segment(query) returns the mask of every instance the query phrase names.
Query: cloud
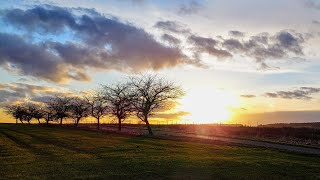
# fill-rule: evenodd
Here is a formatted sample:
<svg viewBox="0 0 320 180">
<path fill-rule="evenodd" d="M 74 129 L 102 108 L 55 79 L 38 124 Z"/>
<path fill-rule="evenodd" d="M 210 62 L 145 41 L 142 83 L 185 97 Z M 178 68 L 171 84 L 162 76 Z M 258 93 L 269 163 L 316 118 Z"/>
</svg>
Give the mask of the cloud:
<svg viewBox="0 0 320 180">
<path fill-rule="evenodd" d="M 0 65 L 9 71 L 13 71 L 23 75 L 31 76 L 50 81 L 59 82 L 72 78 L 73 79 L 81 80 L 82 81 L 90 78 L 84 74 L 79 73 L 75 68 L 68 66 L 64 63 L 64 59 L 52 52 L 52 49 L 48 48 L 44 43 L 36 44 L 30 43 L 21 37 L 13 34 L 0 33 Z"/>
<path fill-rule="evenodd" d="M 320 25 L 320 22 L 316 20 L 313 20 L 312 23 L 316 25 Z"/>
<path fill-rule="evenodd" d="M 305 0 L 303 1 L 305 6 L 305 7 L 315 9 L 320 10 L 320 2 L 319 2 L 315 0 Z"/>
<path fill-rule="evenodd" d="M 259 66 L 260 70 L 276 69 L 279 67 L 273 67 L 269 65 L 269 60 L 280 60 L 286 58 L 294 58 L 296 59 L 304 55 L 303 48 L 304 42 L 313 36 L 306 33 L 300 33 L 290 30 L 284 30 L 274 34 L 270 34 L 265 32 L 247 37 L 245 37 L 245 33 L 235 30 L 229 31 L 230 39 L 224 39 L 223 37 L 216 39 L 213 38 L 200 36 L 195 34 L 180 23 L 175 21 L 159 21 L 153 26 L 164 31 L 169 35 L 162 35 L 163 40 L 172 42 L 176 40 L 184 44 L 184 42 L 168 33 L 173 33 L 181 36 L 186 39 L 185 46 L 190 47 L 188 50 L 193 53 L 193 57 L 199 60 L 202 53 L 206 53 L 219 59 L 229 58 L 237 55 L 253 59 Z"/>
<path fill-rule="evenodd" d="M 245 95 L 241 95 L 240 97 L 245 98 L 255 98 L 256 96 L 257 95 L 246 94 Z"/>
<path fill-rule="evenodd" d="M 225 50 L 221 49 L 217 47 L 218 43 L 218 41 L 214 39 L 206 37 L 203 37 L 195 35 L 192 35 L 188 37 L 188 42 L 194 46 L 195 47 L 193 47 L 196 52 L 195 54 L 197 55 L 200 53 L 207 53 L 211 55 L 220 58 L 224 59 L 222 58 L 232 57 L 232 54 L 229 52 Z"/>
<path fill-rule="evenodd" d="M 244 33 L 236 30 L 232 30 L 234 31 L 229 31 L 229 35 L 235 37 L 243 37 L 246 35 Z"/>
<path fill-rule="evenodd" d="M 193 0 L 189 1 L 186 5 L 185 3 L 180 6 L 178 10 L 178 14 L 183 15 L 189 15 L 198 13 L 200 10 L 204 8 L 204 6 L 197 1 L 196 0 Z"/>
<path fill-rule="evenodd" d="M 320 92 L 320 88 L 308 87 L 299 87 L 301 88 L 290 91 L 282 91 L 272 92 L 268 92 L 264 94 L 265 97 L 274 98 L 292 99 L 302 99 L 309 100 L 313 98 L 309 95 Z"/>
<path fill-rule="evenodd" d="M 181 42 L 182 41 L 177 38 L 169 34 L 163 34 L 161 37 L 161 39 L 167 42 L 172 45 L 179 45 Z"/>
<path fill-rule="evenodd" d="M 244 46 L 239 40 L 235 39 L 226 39 L 228 40 L 224 40 L 223 45 L 225 48 L 233 52 L 242 52 L 246 50 L 246 48 Z"/>
<path fill-rule="evenodd" d="M 189 34 L 190 32 L 190 31 L 187 27 L 186 29 L 184 24 L 183 26 L 183 24 L 176 21 L 158 21 L 154 26 L 154 27 L 162 30 L 165 31 L 173 33 L 182 34 Z"/>
<path fill-rule="evenodd" d="M 18 35 L 1 33 L 0 52 L 0 65 L 8 70 L 14 71 L 24 75 L 35 77 L 49 81 L 62 82 L 70 79 L 82 81 L 86 81 L 91 78 L 86 71 L 92 69 L 101 69 L 105 70 L 114 69 L 124 71 L 131 71 L 137 72 L 150 69 L 157 70 L 163 68 L 174 67 L 181 64 L 192 64 L 196 65 L 200 63 L 190 59 L 177 47 L 166 46 L 155 40 L 155 38 L 144 30 L 131 24 L 119 20 L 115 18 L 108 18 L 91 9 L 71 8 L 65 8 L 45 5 L 47 6 L 38 6 L 27 10 L 17 9 L 11 9 L 2 11 L 2 16 L 6 23 L 10 25 L 25 31 L 29 36 L 34 35 L 41 36 L 44 40 L 47 35 L 53 35 L 70 33 L 73 38 L 64 42 L 45 40 L 41 42 L 27 40 Z"/>
<path fill-rule="evenodd" d="M 248 38 L 235 38 L 227 39 L 223 40 L 222 45 L 224 48 L 234 54 L 242 55 L 253 58 L 260 65 L 262 69 L 269 68 L 267 64 L 267 60 L 274 59 L 279 59 L 291 57 L 302 56 L 304 55 L 303 48 L 303 44 L 306 38 L 308 38 L 307 35 L 299 33 L 286 31 L 281 31 L 273 35 L 266 33 L 262 33 L 252 36 Z"/>
<path fill-rule="evenodd" d="M 7 84 L 0 84 L 0 106 L 17 103 L 18 102 L 30 101 L 39 102 L 44 102 L 50 98 L 56 95 L 60 95 L 71 96 L 72 94 L 71 92 L 64 90 L 60 88 L 56 88 L 48 86 L 42 86 L 30 84 L 20 83 L 9 83 Z"/>
</svg>

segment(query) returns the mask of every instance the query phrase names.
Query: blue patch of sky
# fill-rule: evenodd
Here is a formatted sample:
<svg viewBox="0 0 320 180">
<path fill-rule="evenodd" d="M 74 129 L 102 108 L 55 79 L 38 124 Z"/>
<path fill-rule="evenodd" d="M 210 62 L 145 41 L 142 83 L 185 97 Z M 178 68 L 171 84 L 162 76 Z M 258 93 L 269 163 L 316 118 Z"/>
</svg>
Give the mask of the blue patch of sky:
<svg viewBox="0 0 320 180">
<path fill-rule="evenodd" d="M 1 68 L 0 66 L 0 83 L 9 83 L 18 81 L 18 80 L 22 77 L 18 75 L 14 75 L 6 70 Z"/>
<path fill-rule="evenodd" d="M 73 32 L 66 28 L 63 32 L 59 33 L 49 34 L 51 33 L 35 33 L 33 34 L 34 40 L 33 38 L 34 42 L 39 43 L 37 42 L 51 41 L 56 42 L 65 43 L 69 41 L 76 41 L 77 39 L 74 34 Z"/>
<path fill-rule="evenodd" d="M 33 42 L 36 43 L 47 41 L 51 41 L 56 42 L 65 43 L 69 41 L 77 41 L 77 39 L 73 32 L 70 29 L 66 28 L 62 31 L 61 32 L 53 33 L 41 32 L 41 30 L 40 30 L 36 32 L 28 30 L 24 30 L 23 28 L 19 28 L 12 26 L 5 22 L 0 20 L 0 28 L 1 26 L 0 32 L 2 33 L 13 34 L 18 35 L 24 37 Z"/>
</svg>

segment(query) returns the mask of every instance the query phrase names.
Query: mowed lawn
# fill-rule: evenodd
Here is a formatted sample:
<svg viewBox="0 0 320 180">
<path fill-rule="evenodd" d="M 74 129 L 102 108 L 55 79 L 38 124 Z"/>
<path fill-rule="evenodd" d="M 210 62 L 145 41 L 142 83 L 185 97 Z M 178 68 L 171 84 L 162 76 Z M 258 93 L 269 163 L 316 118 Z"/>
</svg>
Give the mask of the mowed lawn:
<svg viewBox="0 0 320 180">
<path fill-rule="evenodd" d="M 223 179 L 320 179 L 320 156 L 285 152 L 269 149 L 203 143 L 162 140 L 145 137 L 138 137 L 81 130 L 70 128 L 50 127 L 31 125 L 0 124 L 0 179 L 85 179 L 89 178 L 96 179 L 106 178 L 111 179 Z"/>
</svg>

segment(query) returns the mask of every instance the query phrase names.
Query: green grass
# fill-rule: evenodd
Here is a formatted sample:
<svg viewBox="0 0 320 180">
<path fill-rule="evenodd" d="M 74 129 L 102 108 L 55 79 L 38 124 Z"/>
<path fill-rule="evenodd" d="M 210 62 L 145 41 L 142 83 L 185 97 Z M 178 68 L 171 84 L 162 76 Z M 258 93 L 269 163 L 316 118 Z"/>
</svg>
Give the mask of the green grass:
<svg viewBox="0 0 320 180">
<path fill-rule="evenodd" d="M 0 179 L 97 179 L 105 178 L 112 179 L 200 179 L 311 179 L 320 178 L 320 156 L 285 152 L 270 149 L 223 145 L 219 145 L 191 142 L 183 142 L 168 140 L 162 140 L 145 137 L 126 136 L 122 135 L 55 127 L 48 127 L 31 125 L 0 124 Z"/>
</svg>

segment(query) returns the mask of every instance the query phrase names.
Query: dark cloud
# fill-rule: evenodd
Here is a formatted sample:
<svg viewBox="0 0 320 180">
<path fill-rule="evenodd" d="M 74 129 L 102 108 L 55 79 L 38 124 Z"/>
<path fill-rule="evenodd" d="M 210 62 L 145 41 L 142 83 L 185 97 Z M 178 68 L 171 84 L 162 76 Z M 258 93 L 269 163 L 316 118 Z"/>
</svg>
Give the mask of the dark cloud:
<svg viewBox="0 0 320 180">
<path fill-rule="evenodd" d="M 188 37 L 188 42 L 194 46 L 195 53 L 196 55 L 199 53 L 207 53 L 211 55 L 219 58 L 223 58 L 232 57 L 232 54 L 229 52 L 225 50 L 219 48 L 218 45 L 219 42 L 216 40 L 212 38 L 203 37 L 195 35 L 192 35 Z"/>
<path fill-rule="evenodd" d="M 223 41 L 223 46 L 227 49 L 233 52 L 242 52 L 246 50 L 244 46 L 239 40 L 235 39 L 228 39 Z"/>
<path fill-rule="evenodd" d="M 257 95 L 246 94 L 245 95 L 241 95 L 240 97 L 245 98 L 255 98 L 256 96 Z"/>
<path fill-rule="evenodd" d="M 285 91 L 269 92 L 265 93 L 264 96 L 272 98 L 276 98 L 291 99 L 302 99 L 309 100 L 313 98 L 309 95 L 320 92 L 320 88 L 306 87 L 300 87 L 300 88 L 295 90 L 289 91 Z"/>
<path fill-rule="evenodd" d="M 29 84 L 21 83 L 11 83 L 7 84 L 0 84 L 0 106 L 17 103 L 18 102 L 23 102 L 27 100 L 30 101 L 39 102 L 43 102 L 56 95 L 63 95 L 70 96 L 71 94 L 70 92 L 55 88 L 47 86 L 42 86 Z"/>
<path fill-rule="evenodd" d="M 163 34 L 161 37 L 161 39 L 169 43 L 170 44 L 175 45 L 179 45 L 181 42 L 182 41 L 177 38 L 169 34 Z"/>
<path fill-rule="evenodd" d="M 190 30 L 185 27 L 186 26 L 178 22 L 174 21 L 159 21 L 153 26 L 156 28 L 160 29 L 164 31 L 175 33 L 182 34 L 189 34 L 190 32 Z"/>
<path fill-rule="evenodd" d="M 193 58 L 200 59 L 200 53 L 207 53 L 220 59 L 231 57 L 234 55 L 238 55 L 251 58 L 255 60 L 261 70 L 272 69 L 278 69 L 278 67 L 273 67 L 269 66 L 269 60 L 279 60 L 285 58 L 296 59 L 304 55 L 303 50 L 303 43 L 313 35 L 307 34 L 297 33 L 293 31 L 281 31 L 272 35 L 268 33 L 261 33 L 249 37 L 245 37 L 243 32 L 234 30 L 229 32 L 229 35 L 233 37 L 229 39 L 224 39 L 223 37 L 215 39 L 212 38 L 199 36 L 186 29 L 181 23 L 172 21 L 158 21 L 154 27 L 161 29 L 167 32 L 185 35 L 183 36 L 187 38 L 187 43 L 193 53 Z M 175 37 L 162 37 L 172 41 Z"/>
<path fill-rule="evenodd" d="M 320 10 L 320 2 L 316 0 L 305 0 L 303 1 L 305 6 L 305 7 L 315 9 Z"/>
<path fill-rule="evenodd" d="M 312 23 L 318 25 L 320 25 L 320 22 L 316 20 L 313 20 Z"/>
<path fill-rule="evenodd" d="M 50 6 L 46 5 L 43 7 L 39 6 L 34 8 L 25 10 L 19 9 L 14 9 L 6 10 L 2 11 L 3 19 L 8 23 L 16 26 L 20 28 L 24 28 L 30 31 L 35 31 L 43 33 L 53 32 L 55 33 L 59 33 L 67 27 L 75 27 L 76 21 L 70 9 Z"/>
<path fill-rule="evenodd" d="M 107 69 L 115 69 L 125 71 L 142 71 L 148 69 L 156 70 L 167 67 L 172 67 L 182 64 L 200 64 L 198 61 L 191 60 L 184 55 L 179 48 L 166 46 L 156 41 L 154 37 L 142 29 L 131 24 L 122 22 L 115 18 L 108 18 L 91 9 L 76 9 L 64 8 L 53 6 L 39 6 L 34 8 L 25 10 L 17 9 L 6 10 L 2 12 L 2 17 L 8 24 L 16 27 L 22 30 L 26 30 L 28 35 L 33 34 L 41 35 L 70 33 L 76 38 L 73 42 L 64 42 L 66 43 L 46 41 L 38 43 L 28 41 L 16 35 L 2 33 L 0 36 L 1 40 L 0 45 L 0 62 L 1 66 L 18 72 L 23 75 L 31 76 L 56 82 L 59 82 L 71 79 L 84 81 L 89 80 L 89 76 L 85 71 L 92 68 Z"/>
<path fill-rule="evenodd" d="M 229 31 L 229 35 L 235 37 L 243 37 L 246 35 L 244 33 L 239 31 L 233 30 L 234 31 Z"/>
<path fill-rule="evenodd" d="M 204 8 L 204 6 L 197 1 L 196 0 L 192 0 L 187 3 L 181 4 L 181 5 L 178 10 L 178 14 L 183 15 L 189 15 L 198 13 L 200 10 Z"/>
<path fill-rule="evenodd" d="M 61 58 L 53 53 L 43 44 L 33 44 L 28 42 L 24 39 L 18 36 L 4 33 L 0 33 L 0 66 L 1 66 L 10 71 L 13 71 L 23 75 L 31 76 L 36 77 L 47 80 L 54 81 L 63 81 L 66 79 L 71 78 L 70 73 L 71 69 L 61 63 Z"/>
<path fill-rule="evenodd" d="M 259 63 L 262 69 L 270 68 L 267 64 L 267 60 L 274 59 L 280 59 L 295 56 L 304 56 L 303 49 L 302 45 L 305 41 L 306 35 L 299 33 L 292 32 L 286 31 L 282 31 L 272 35 L 266 33 L 262 33 L 245 39 L 243 38 L 233 39 L 235 38 L 223 40 L 222 44 L 225 49 L 233 53 L 247 56 L 255 59 L 257 63 Z"/>
</svg>

